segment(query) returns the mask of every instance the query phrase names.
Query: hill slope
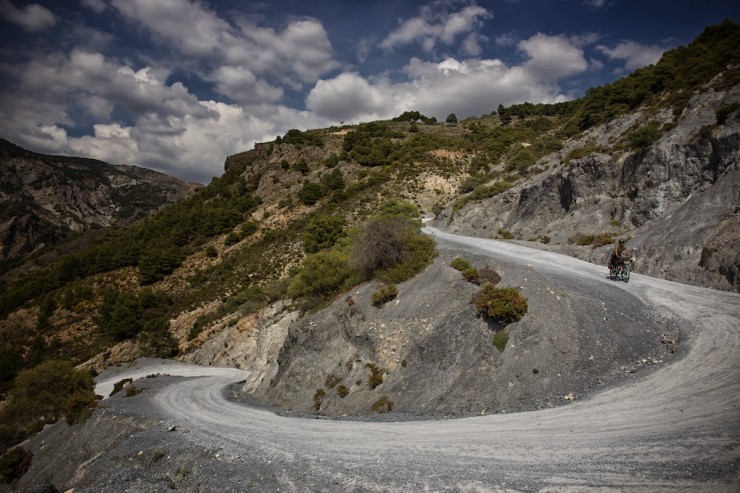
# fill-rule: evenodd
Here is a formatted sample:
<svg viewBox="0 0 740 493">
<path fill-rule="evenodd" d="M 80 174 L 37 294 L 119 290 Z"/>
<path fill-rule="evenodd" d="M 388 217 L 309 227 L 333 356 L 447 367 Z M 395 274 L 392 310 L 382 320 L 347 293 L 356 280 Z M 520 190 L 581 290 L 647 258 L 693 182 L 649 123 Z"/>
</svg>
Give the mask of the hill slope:
<svg viewBox="0 0 740 493">
<path fill-rule="evenodd" d="M 0 139 L 0 259 L 6 259 L 30 253 L 45 245 L 54 244 L 72 234 L 91 229 L 125 225 L 149 215 L 166 204 L 178 201 L 192 194 L 198 186 L 184 183 L 172 177 L 143 168 L 123 165 L 116 166 L 97 160 L 71 157 L 43 155 L 31 152 Z"/>
</svg>

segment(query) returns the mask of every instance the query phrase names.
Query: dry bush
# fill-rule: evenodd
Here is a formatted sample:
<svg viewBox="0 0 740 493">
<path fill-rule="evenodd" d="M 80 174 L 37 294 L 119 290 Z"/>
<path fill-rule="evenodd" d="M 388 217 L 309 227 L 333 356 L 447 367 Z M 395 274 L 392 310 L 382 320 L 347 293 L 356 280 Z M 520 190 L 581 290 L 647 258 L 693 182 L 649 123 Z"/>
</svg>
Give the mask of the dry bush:
<svg viewBox="0 0 740 493">
<path fill-rule="evenodd" d="M 372 304 L 377 307 L 380 307 L 389 301 L 395 298 L 398 294 L 396 286 L 393 284 L 385 284 L 380 287 L 378 291 L 372 293 Z"/>
<path fill-rule="evenodd" d="M 404 237 L 408 232 L 409 226 L 406 220 L 395 218 L 372 221 L 368 223 L 355 251 L 354 264 L 357 270 L 365 277 L 371 277 L 375 272 L 392 267 L 405 260 L 408 254 L 405 246 Z"/>
</svg>

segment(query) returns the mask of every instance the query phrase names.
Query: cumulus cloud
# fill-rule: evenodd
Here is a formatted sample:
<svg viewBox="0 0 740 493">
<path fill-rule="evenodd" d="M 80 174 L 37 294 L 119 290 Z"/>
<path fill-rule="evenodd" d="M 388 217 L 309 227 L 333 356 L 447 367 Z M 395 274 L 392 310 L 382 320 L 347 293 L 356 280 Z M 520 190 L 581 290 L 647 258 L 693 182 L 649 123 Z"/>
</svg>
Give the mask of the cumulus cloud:
<svg viewBox="0 0 740 493">
<path fill-rule="evenodd" d="M 112 0 L 112 4 L 120 13 L 136 22 L 158 36 L 170 42 L 185 54 L 208 57 L 229 36 L 230 30 L 229 24 L 221 19 L 213 12 L 198 4 L 183 0 L 165 0 L 153 2 L 149 0 Z"/>
<path fill-rule="evenodd" d="M 82 107 L 86 107 L 88 98 L 93 98 L 90 106 L 97 117 L 102 117 L 100 109 L 104 107 L 95 98 L 103 98 L 111 107 L 118 106 L 133 114 L 148 112 L 179 115 L 192 114 L 201 115 L 205 112 L 197 103 L 197 98 L 188 92 L 187 88 L 179 81 L 167 86 L 165 82 L 169 74 L 168 70 L 145 67 L 136 69 L 107 60 L 101 53 L 74 50 L 69 55 L 55 54 L 33 59 L 25 65 L 16 67 L 16 76 L 24 93 L 31 94 L 50 103 L 56 101 L 61 105 L 66 105 L 71 98 Z"/>
<path fill-rule="evenodd" d="M 519 66 L 508 66 L 498 59 L 458 58 L 449 57 L 439 63 L 414 58 L 403 68 L 407 81 L 394 82 L 386 78 L 367 79 L 356 73 L 344 73 L 331 79 L 319 81 L 309 94 L 306 106 L 318 115 L 334 121 L 356 122 L 393 117 L 409 110 L 418 110 L 424 114 L 442 119 L 451 112 L 461 115 L 480 115 L 494 110 L 500 104 L 509 105 L 526 101 L 552 103 L 568 99 L 560 91 L 557 80 L 588 70 L 589 65 L 581 49 L 565 36 L 549 36 L 538 34 L 519 43 L 519 47 L 529 58 Z"/>
<path fill-rule="evenodd" d="M 649 65 L 657 63 L 666 49 L 655 45 L 646 46 L 632 41 L 624 41 L 612 48 L 602 45 L 597 46 L 596 49 L 612 60 L 622 60 L 625 62 L 624 69 L 629 71 Z"/>
<path fill-rule="evenodd" d="M 332 79 L 319 81 L 310 92 L 307 98 L 307 107 L 318 115 L 336 122 L 355 120 L 369 120 L 388 117 L 388 111 L 393 111 L 394 106 L 391 93 L 383 90 L 384 83 L 373 85 L 356 73 L 344 73 Z"/>
<path fill-rule="evenodd" d="M 0 0 L 0 17 L 7 21 L 18 25 L 28 31 L 35 32 L 40 31 L 55 25 L 57 21 L 56 16 L 48 9 L 38 4 L 30 4 L 20 9 L 15 7 L 13 3 L 9 0 Z"/>
<path fill-rule="evenodd" d="M 206 77 L 217 83 L 217 90 L 237 101 L 248 103 L 261 96 L 275 97 L 277 92 L 266 79 L 273 79 L 296 90 L 301 89 L 305 83 L 314 83 L 321 75 L 338 68 L 339 64 L 333 58 L 333 51 L 326 32 L 321 23 L 312 19 L 293 20 L 281 31 L 259 26 L 247 20 L 242 20 L 233 26 L 200 4 L 182 0 L 169 0 L 158 2 L 146 0 L 113 0 L 113 5 L 126 17 L 144 27 L 156 37 L 168 43 L 175 49 L 188 56 L 198 59 L 207 66 L 212 67 Z M 252 80 L 247 83 L 257 92 L 236 91 L 232 84 L 235 73 Z"/>
<path fill-rule="evenodd" d="M 216 82 L 216 89 L 219 93 L 227 96 L 233 100 L 243 103 L 249 103 L 272 102 L 279 100 L 284 94 L 281 88 L 270 85 L 266 80 L 257 78 L 250 70 L 241 67 L 227 66 L 221 66 L 212 73 L 209 78 Z"/>
<path fill-rule="evenodd" d="M 432 51 L 438 42 L 450 46 L 459 38 L 464 39 L 463 47 L 468 53 L 481 52 L 477 42 L 486 38 L 479 36 L 470 37 L 469 34 L 476 32 L 484 21 L 494 16 L 490 11 L 476 5 L 468 5 L 456 12 L 449 12 L 443 2 L 438 2 L 432 5 L 422 6 L 418 16 L 405 20 L 380 43 L 380 47 L 389 50 L 402 45 L 418 42 L 426 52 Z"/>
<path fill-rule="evenodd" d="M 204 181 L 221 173 L 225 152 L 232 153 L 248 148 L 265 135 L 264 128 L 277 129 L 271 124 L 255 125 L 255 121 L 241 109 L 224 104 L 199 101 L 180 81 L 167 85 L 168 71 L 149 67 L 135 68 L 107 59 L 99 53 L 75 51 L 68 55 L 56 54 L 34 60 L 18 68 L 18 91 L 0 96 L 0 117 L 2 134 L 13 141 L 46 152 L 89 156 L 115 163 L 137 164 Z M 69 136 L 66 128 L 77 123 L 70 115 L 70 111 L 81 108 L 101 123 L 93 124 L 93 134 L 80 137 Z M 130 125 L 110 120 L 115 109 L 130 113 Z M 244 115 L 238 126 L 232 127 L 235 113 Z M 253 135 L 246 127 L 258 131 Z"/>
<path fill-rule="evenodd" d="M 550 36 L 539 33 L 534 36 L 517 44 L 519 49 L 527 53 L 530 59 L 525 65 L 525 69 L 533 75 L 537 80 L 554 80 L 581 72 L 588 68 L 588 64 L 581 49 L 574 45 L 566 36 Z"/>
</svg>

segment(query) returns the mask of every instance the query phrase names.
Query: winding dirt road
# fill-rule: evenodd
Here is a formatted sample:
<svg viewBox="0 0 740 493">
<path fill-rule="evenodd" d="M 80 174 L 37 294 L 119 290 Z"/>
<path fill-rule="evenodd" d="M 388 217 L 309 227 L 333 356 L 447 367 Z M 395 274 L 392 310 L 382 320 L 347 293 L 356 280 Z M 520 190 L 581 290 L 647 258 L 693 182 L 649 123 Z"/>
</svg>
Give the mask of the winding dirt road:
<svg viewBox="0 0 740 493">
<path fill-rule="evenodd" d="M 625 289 L 654 308 L 685 320 L 691 349 L 685 357 L 627 385 L 603 392 L 590 399 L 543 411 L 438 421 L 390 422 L 366 422 L 289 418 L 229 401 L 225 387 L 245 377 L 243 372 L 231 369 L 198 369 L 178 363 L 166 372 L 177 374 L 176 367 L 212 377 L 180 380 L 152 394 L 153 403 L 173 421 L 190 429 L 189 440 L 220 448 L 224 457 L 261 456 L 294 491 L 594 491 L 740 491 L 740 296 L 634 274 L 628 284 L 611 282 L 614 289 Z M 535 270 L 578 281 L 607 282 L 604 268 L 563 255 L 527 248 L 513 243 L 451 235 L 432 228 L 424 228 L 444 248 L 454 248 L 528 264 Z M 162 367 L 144 367 L 140 373 L 163 372 Z M 310 487 L 313 478 L 323 486 Z"/>
</svg>

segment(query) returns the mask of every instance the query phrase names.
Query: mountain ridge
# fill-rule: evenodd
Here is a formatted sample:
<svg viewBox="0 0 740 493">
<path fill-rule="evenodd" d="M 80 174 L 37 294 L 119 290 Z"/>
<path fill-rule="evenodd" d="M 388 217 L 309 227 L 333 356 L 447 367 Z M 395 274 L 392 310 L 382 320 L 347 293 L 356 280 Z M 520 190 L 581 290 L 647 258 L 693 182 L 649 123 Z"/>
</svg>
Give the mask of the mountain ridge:
<svg viewBox="0 0 740 493">
<path fill-rule="evenodd" d="M 122 226 L 145 217 L 165 205 L 182 199 L 192 194 L 200 186 L 185 183 L 159 172 L 131 165 L 114 165 L 94 159 L 40 154 L 22 148 L 0 138 L 0 243 L 2 247 L 0 259 L 12 258 L 34 252 L 44 245 L 56 243 L 72 234 L 95 228 Z"/>
</svg>

